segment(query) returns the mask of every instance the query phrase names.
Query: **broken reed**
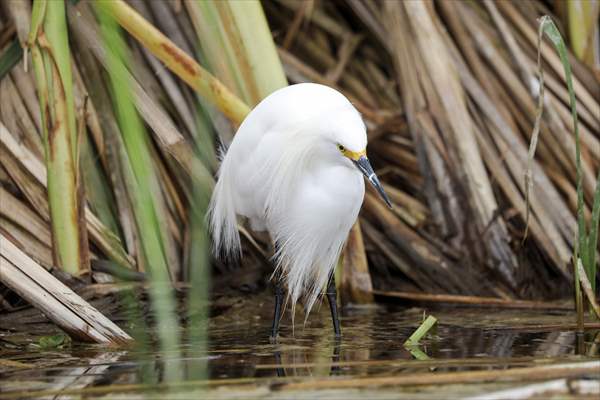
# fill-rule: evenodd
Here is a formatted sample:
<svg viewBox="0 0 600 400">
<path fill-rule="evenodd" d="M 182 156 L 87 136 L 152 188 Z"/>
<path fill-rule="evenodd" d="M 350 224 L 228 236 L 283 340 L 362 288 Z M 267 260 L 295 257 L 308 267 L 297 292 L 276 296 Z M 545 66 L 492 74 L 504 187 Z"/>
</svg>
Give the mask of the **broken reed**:
<svg viewBox="0 0 600 400">
<path fill-rule="evenodd" d="M 82 224 L 82 210 L 83 194 L 79 177 L 78 164 L 80 150 L 76 128 L 72 78 L 64 3 L 60 1 L 35 0 L 32 12 L 31 27 L 27 45 L 31 50 L 32 62 L 36 79 L 38 97 L 42 116 L 42 128 L 47 170 L 48 194 L 48 202 L 50 207 L 53 245 L 53 257 L 55 265 L 74 275 L 89 269 L 87 237 L 85 233 L 85 224 Z"/>
<path fill-rule="evenodd" d="M 286 44 L 278 49 L 292 81 L 314 80 L 337 87 L 350 96 L 363 114 L 370 128 L 370 150 L 376 160 L 386 162 L 386 187 L 395 191 L 396 213 L 386 213 L 367 198 L 362 222 L 367 243 L 376 247 L 385 263 L 399 271 L 410 290 L 437 293 L 473 294 L 511 293 L 494 279 L 482 283 L 470 269 L 461 268 L 456 255 L 461 243 L 445 241 L 449 226 L 467 227 L 459 214 L 439 212 L 439 194 L 426 189 L 423 197 L 417 194 L 426 181 L 424 173 L 433 174 L 440 188 L 451 190 L 453 186 L 443 187 L 451 177 L 447 171 L 460 170 L 455 158 L 441 151 L 440 142 L 453 143 L 436 128 L 446 124 L 444 113 L 435 112 L 435 105 L 420 102 L 423 98 L 434 99 L 437 95 L 428 76 L 402 77 L 402 73 L 423 69 L 421 47 L 401 42 L 402 37 L 412 37 L 415 29 L 407 19 L 405 5 L 400 2 L 388 2 L 384 13 L 366 3 L 352 2 L 353 11 L 376 35 L 366 38 L 357 46 L 353 45 L 355 38 L 344 20 L 333 10 L 317 3 L 306 24 L 286 34 Z M 485 26 L 486 11 L 475 3 L 439 2 L 439 9 L 427 11 L 436 24 L 445 23 L 453 34 L 452 40 L 465 55 L 469 68 L 460 67 L 461 81 L 468 95 L 470 117 L 489 173 L 493 181 L 509 200 L 499 197 L 501 209 L 515 208 L 523 217 L 522 170 L 518 137 L 525 131 L 529 131 L 527 118 L 533 114 L 522 82 L 511 75 L 515 66 L 506 62 L 506 56 L 488 40 L 498 34 L 492 26 Z M 186 126 L 191 126 L 178 102 L 169 103 L 169 112 L 148 94 L 158 88 L 168 92 L 167 73 L 153 73 L 143 58 L 135 57 L 139 65 L 131 69 L 145 71 L 133 93 L 135 103 L 153 135 L 152 162 L 158 168 L 168 210 L 165 225 L 181 226 L 189 212 L 186 176 L 197 171 L 187 150 L 204 145 Z M 562 179 L 544 165 L 568 165 L 563 146 L 553 146 L 555 133 L 540 137 L 539 164 L 532 169 L 543 176 L 536 183 L 544 201 L 532 202 L 531 235 L 554 266 L 561 266 L 573 247 L 566 237 L 571 235 L 571 215 L 565 203 L 576 197 L 569 170 Z M 528 4 L 501 2 L 496 4 L 510 25 L 519 45 L 530 50 L 529 32 L 533 32 L 531 15 L 527 13 Z M 95 23 L 73 13 L 74 7 L 68 4 L 72 41 L 81 47 L 77 53 L 92 52 L 94 63 L 102 62 L 102 54 L 94 46 L 99 36 L 92 28 Z M 154 38 L 158 26 L 174 43 L 185 27 L 185 12 L 175 16 L 175 31 L 170 31 L 168 25 L 160 26 L 167 16 L 173 18 L 173 9 L 166 7 L 168 13 L 156 12 L 165 2 L 131 2 L 140 11 L 139 3 L 147 5 L 157 17 L 154 29 L 148 27 L 136 30 Z M 585 93 L 587 84 L 574 87 L 579 100 L 583 99 L 581 111 L 583 140 L 594 162 L 597 158 L 594 145 L 594 100 Z M 145 269 L 135 242 L 140 243 L 124 208 L 118 202 L 121 241 L 117 244 L 139 258 L 137 268 Z M 274 28 L 289 26 L 289 19 L 298 15 L 298 3 L 283 1 L 264 3 Z M 185 269 L 180 276 L 186 278 L 187 256 L 190 252 L 189 230 L 184 233 L 171 229 L 169 233 L 185 255 L 168 267 Z M 549 86 L 553 95 L 563 100 L 568 94 L 558 85 L 552 86 L 552 70 L 549 74 Z M 110 159 L 108 138 L 104 148 L 101 142 L 95 143 L 100 160 Z M 122 169 L 112 160 L 97 166 L 111 172 Z M 91 249 L 99 256 L 112 254 L 106 251 L 117 247 L 105 246 Z M 91 229 L 93 243 L 106 243 L 106 238 Z M 390 72 L 387 50 L 400 67 Z M 422 229 L 425 221 L 434 221 L 439 231 Z M 90 105 L 99 108 L 103 98 L 92 95 Z M 87 71 L 82 73 L 88 86 L 103 79 L 91 79 Z M 452 206 L 457 194 L 449 191 L 445 205 Z M 111 189 L 117 199 L 122 188 L 115 184 Z M 403 45 L 393 50 L 385 38 L 393 38 L 392 44 Z M 405 118 L 396 114 L 402 108 L 408 117 L 409 129 Z M 493 118 L 489 120 L 477 117 L 480 112 Z M 579 70 L 579 80 L 585 82 L 586 75 Z M 552 61 L 553 54 L 544 53 L 544 59 Z M 103 120 L 109 113 L 104 109 L 99 115 Z M 397 16 L 400 23 L 386 23 Z M 460 24 L 463 17 L 474 24 Z M 102 133 L 110 132 L 102 122 Z M 556 201 L 557 188 L 563 195 Z M 190 33 L 199 27 L 188 26 Z M 423 110 L 415 117 L 415 110 Z M 476 95 L 483 89 L 484 96 Z"/>
<path fill-rule="evenodd" d="M 415 332 L 405 341 L 404 345 L 418 345 L 420 341 L 429 331 L 437 322 L 437 318 L 431 315 L 428 315 L 421 324 Z"/>
</svg>

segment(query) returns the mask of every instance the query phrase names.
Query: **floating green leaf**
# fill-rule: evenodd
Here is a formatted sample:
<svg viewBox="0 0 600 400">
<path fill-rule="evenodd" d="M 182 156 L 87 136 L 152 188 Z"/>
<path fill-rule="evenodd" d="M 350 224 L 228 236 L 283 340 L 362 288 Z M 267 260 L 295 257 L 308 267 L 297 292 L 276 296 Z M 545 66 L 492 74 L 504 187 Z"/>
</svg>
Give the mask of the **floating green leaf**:
<svg viewBox="0 0 600 400">
<path fill-rule="evenodd" d="M 65 334 L 61 333 L 60 334 L 48 336 L 44 336 L 39 339 L 37 345 L 42 349 L 62 348 L 71 344 L 71 340 L 69 336 Z"/>
</svg>

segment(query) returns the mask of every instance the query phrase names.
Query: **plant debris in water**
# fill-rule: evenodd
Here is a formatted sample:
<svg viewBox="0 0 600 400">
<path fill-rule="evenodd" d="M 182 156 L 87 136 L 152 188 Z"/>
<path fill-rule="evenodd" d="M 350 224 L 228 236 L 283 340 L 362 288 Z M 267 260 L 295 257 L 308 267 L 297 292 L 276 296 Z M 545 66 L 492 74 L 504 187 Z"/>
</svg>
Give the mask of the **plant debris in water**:
<svg viewBox="0 0 600 400">
<path fill-rule="evenodd" d="M 421 392 L 430 394 L 434 388 L 458 395 L 475 394 L 524 386 L 556 376 L 586 377 L 598 382 L 600 370 L 594 368 L 598 359 L 600 327 L 586 332 L 584 350 L 577 356 L 575 331 L 559 327 L 569 312 L 519 311 L 506 310 L 490 313 L 485 310 L 453 308 L 437 309 L 435 313 L 439 320 L 436 335 L 428 335 L 419 341 L 418 353 L 402 344 L 419 326 L 424 310 L 392 307 L 346 310 L 343 316 L 344 336 L 339 343 L 332 338 L 328 310 L 322 307 L 304 328 L 297 327 L 293 337 L 289 324 L 289 315 L 284 317 L 281 341 L 276 346 L 261 338 L 269 331 L 271 312 L 260 305 L 270 302 L 270 292 L 254 295 L 228 293 L 231 306 L 210 318 L 209 343 L 205 353 L 191 355 L 185 342 L 181 347 L 181 366 L 200 358 L 207 361 L 210 381 L 195 380 L 168 386 L 183 396 L 192 396 L 200 389 L 235 397 L 247 389 L 252 393 L 275 397 L 282 390 L 299 393 L 301 382 L 307 382 L 306 390 L 316 396 L 319 389 L 337 390 L 339 395 L 353 396 L 353 388 L 381 384 L 376 392 L 372 386 L 368 395 L 386 397 L 387 385 L 404 387 L 407 393 Z M 140 370 L 162 371 L 165 360 L 173 356 L 152 345 L 145 349 L 109 349 L 91 345 L 70 345 L 58 351 L 54 348 L 32 348 L 16 334 L 4 331 L 0 347 L 0 376 L 1 398 L 37 397 L 47 395 L 125 396 L 167 389 L 160 377 L 150 385 L 141 379 Z M 338 379 L 343 379 L 347 387 L 334 389 Z M 23 382 L 36 382 L 25 393 Z M 485 383 L 501 379 L 508 381 L 504 384 Z M 43 335 L 58 340 L 62 335 Z M 247 309 L 257 310 L 257 314 L 249 315 Z M 452 387 L 438 386 L 446 384 L 456 381 Z"/>
</svg>

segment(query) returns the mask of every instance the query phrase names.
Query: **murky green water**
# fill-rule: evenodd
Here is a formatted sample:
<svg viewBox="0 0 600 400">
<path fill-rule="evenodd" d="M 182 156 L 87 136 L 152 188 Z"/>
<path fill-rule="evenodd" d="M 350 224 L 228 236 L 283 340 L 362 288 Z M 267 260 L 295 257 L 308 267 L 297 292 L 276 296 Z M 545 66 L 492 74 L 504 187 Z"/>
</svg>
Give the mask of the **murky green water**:
<svg viewBox="0 0 600 400">
<path fill-rule="evenodd" d="M 281 338 L 276 345 L 268 341 L 272 302 L 267 293 L 232 302 L 232 306 L 210 320 L 210 340 L 206 353 L 193 357 L 189 345 L 182 346 L 183 366 L 203 360 L 207 362 L 211 384 L 208 398 L 273 397 L 286 393 L 285 397 L 329 398 L 370 396 L 385 398 L 389 395 L 403 393 L 407 397 L 443 398 L 440 391 L 443 386 L 457 397 L 513 387 L 516 383 L 456 384 L 448 386 L 402 385 L 403 391 L 393 390 L 394 384 L 367 385 L 363 388 L 327 388 L 327 381 L 371 377 L 415 376 L 419 374 L 441 374 L 453 372 L 486 371 L 514 368 L 528 368 L 543 365 L 594 361 L 598 359 L 600 340 L 595 331 L 589 330 L 580 341 L 570 326 L 574 317 L 566 311 L 504 311 L 485 309 L 439 309 L 430 311 L 440 322 L 437 330 L 422 343 L 420 362 L 402 344 L 419 324 L 423 315 L 423 309 L 379 307 L 345 309 L 342 319 L 343 338 L 339 341 L 334 340 L 326 304 L 312 314 L 305 326 L 301 315 L 297 316 L 294 331 L 288 314 L 282 322 Z M 39 338 L 26 337 L 14 332 L 2 332 L 0 339 L 0 398 L 22 398 L 26 396 L 49 398 L 68 398 L 75 396 L 116 398 L 121 396 L 132 398 L 141 392 L 146 398 L 165 397 L 162 385 L 151 391 L 144 391 L 140 371 L 150 372 L 158 382 L 165 373 L 163 360 L 172 356 L 161 352 L 115 349 L 84 345 L 68 345 L 63 348 L 41 349 L 35 346 Z M 281 384 L 315 379 L 316 387 L 300 391 L 280 392 Z M 600 362 L 597 374 L 584 374 L 581 381 L 600 393 Z M 194 398 L 198 387 L 177 388 L 166 397 Z M 206 390 L 206 382 L 195 382 Z M 62 392 L 66 397 L 54 397 Z"/>
</svg>

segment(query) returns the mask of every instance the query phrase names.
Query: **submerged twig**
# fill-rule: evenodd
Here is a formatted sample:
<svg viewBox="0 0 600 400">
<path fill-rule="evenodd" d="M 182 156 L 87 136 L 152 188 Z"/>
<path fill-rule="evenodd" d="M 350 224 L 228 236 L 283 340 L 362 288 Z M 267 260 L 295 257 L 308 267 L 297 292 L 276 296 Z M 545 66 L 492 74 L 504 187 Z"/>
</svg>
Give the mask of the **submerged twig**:
<svg viewBox="0 0 600 400">
<path fill-rule="evenodd" d="M 494 307 L 512 309 L 543 309 L 572 310 L 572 306 L 544 302 L 520 300 L 509 300 L 500 298 L 473 296 L 452 295 L 438 294 L 414 293 L 407 292 L 389 291 L 374 290 L 373 294 L 394 298 L 402 299 L 419 302 L 427 302 L 457 304 L 470 305 L 477 307 Z"/>
<path fill-rule="evenodd" d="M 361 388 L 369 386 L 405 386 L 450 384 L 494 382 L 500 380 L 505 381 L 520 381 L 525 380 L 529 381 L 550 379 L 562 377 L 571 377 L 584 376 L 588 374 L 596 374 L 600 365 L 600 361 L 590 361 L 555 365 L 528 367 L 515 369 L 501 370 L 467 371 L 448 373 L 438 373 L 410 374 L 393 376 L 373 377 L 363 377 L 343 379 L 315 379 L 302 382 L 285 384 L 280 387 L 281 390 L 306 390 L 310 389 L 335 388 Z"/>
</svg>

